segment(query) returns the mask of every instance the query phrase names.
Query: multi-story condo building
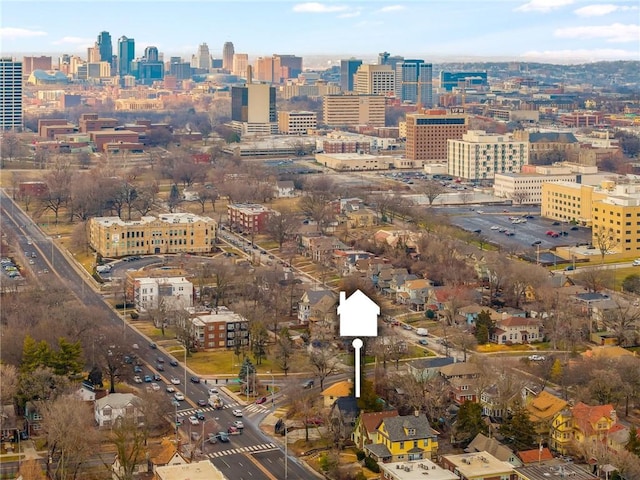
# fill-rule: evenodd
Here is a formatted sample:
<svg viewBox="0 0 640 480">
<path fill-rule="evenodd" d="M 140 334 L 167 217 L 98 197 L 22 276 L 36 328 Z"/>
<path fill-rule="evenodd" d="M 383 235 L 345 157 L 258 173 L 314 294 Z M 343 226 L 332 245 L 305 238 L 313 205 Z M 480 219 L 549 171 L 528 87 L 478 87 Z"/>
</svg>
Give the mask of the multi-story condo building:
<svg viewBox="0 0 640 480">
<path fill-rule="evenodd" d="M 247 68 L 249 65 L 248 54 L 244 53 L 234 53 L 232 63 L 232 73 L 235 75 L 246 78 L 247 74 Z"/>
<path fill-rule="evenodd" d="M 132 38 L 128 38 L 123 36 L 118 39 L 118 73 L 120 77 L 131 74 L 131 63 L 135 57 L 135 40 Z"/>
<path fill-rule="evenodd" d="M 405 60 L 396 64 L 395 94 L 397 99 L 403 102 L 407 102 L 423 106 L 429 108 L 432 106 L 432 64 L 426 63 L 422 60 Z"/>
<path fill-rule="evenodd" d="M 254 84 L 250 83 L 243 87 L 232 87 L 231 94 L 231 126 L 235 131 L 241 135 L 262 134 L 276 134 L 278 129 L 276 114 L 276 88 L 266 84 Z"/>
<path fill-rule="evenodd" d="M 231 71 L 233 67 L 233 59 L 235 51 L 234 46 L 232 42 L 225 42 L 223 48 L 223 69 L 228 70 L 226 71 Z"/>
<path fill-rule="evenodd" d="M 249 342 L 249 332 L 247 319 L 223 306 L 219 306 L 211 312 L 194 312 L 192 308 L 187 310 L 190 311 L 190 317 L 184 321 L 189 322 L 186 326 L 190 331 L 195 348 L 204 350 L 213 349 L 231 349 L 237 346 L 247 346 Z"/>
<path fill-rule="evenodd" d="M 323 97 L 323 121 L 326 126 L 344 126 L 367 125 L 373 127 L 385 127 L 385 114 L 386 100 L 384 96 L 378 95 L 327 95 Z"/>
<path fill-rule="evenodd" d="M 193 306 L 193 284 L 184 277 L 162 277 L 158 278 L 148 277 L 140 277 L 133 280 L 133 296 L 134 302 L 138 311 L 143 312 L 160 308 L 166 311 L 171 310 L 179 310 Z"/>
<path fill-rule="evenodd" d="M 487 72 L 456 72 L 440 71 L 440 88 L 449 92 L 456 88 L 475 88 L 483 86 L 487 86 Z"/>
<path fill-rule="evenodd" d="M 424 113 L 406 114 L 406 157 L 410 160 L 423 160 L 434 163 L 447 161 L 447 140 L 460 140 L 468 129 L 468 117 L 464 114 L 450 114 L 445 110 L 428 110 Z"/>
<path fill-rule="evenodd" d="M 266 228 L 269 217 L 275 212 L 264 205 L 256 204 L 239 204 L 229 204 L 227 212 L 229 224 L 231 228 L 250 233 L 262 233 Z"/>
<path fill-rule="evenodd" d="M 22 95 L 23 91 L 23 64 L 8 57 L 4 57 L 0 59 L 0 129 L 5 130 L 10 129 L 21 130 L 23 126 L 23 99 Z"/>
<path fill-rule="evenodd" d="M 216 222 L 208 217 L 202 217 L 188 213 L 166 213 L 159 217 L 145 216 L 138 220 L 125 221 L 116 216 L 108 217 L 94 217 L 89 222 L 89 239 L 91 247 L 104 257 L 119 257 L 140 254 L 187 253 L 206 253 L 211 251 L 215 242 Z"/>
<path fill-rule="evenodd" d="M 524 165 L 528 164 L 528 147 L 527 142 L 515 142 L 510 134 L 499 135 L 489 134 L 484 131 L 469 131 L 463 135 L 462 140 L 448 140 L 447 165 L 449 175 L 474 181 L 494 179 L 495 173 L 518 173 Z"/>
<path fill-rule="evenodd" d="M 567 182 L 575 182 L 579 174 L 569 167 L 536 166 L 534 171 L 518 173 L 495 173 L 494 180 L 494 196 L 513 200 L 514 204 L 540 204 L 542 201 L 542 186 L 544 183 Z"/>
<path fill-rule="evenodd" d="M 311 130 L 317 128 L 317 120 L 315 112 L 305 111 L 293 111 L 289 112 L 285 111 L 280 111 L 278 114 L 278 129 L 281 134 L 292 135 L 306 135 Z"/>
<path fill-rule="evenodd" d="M 354 91 L 359 94 L 380 95 L 386 95 L 393 94 L 395 90 L 395 73 L 393 69 L 390 65 L 378 65 L 364 64 L 359 67 L 354 76 Z"/>
<path fill-rule="evenodd" d="M 340 85 L 342 92 L 352 92 L 354 89 L 354 76 L 359 67 L 362 65 L 362 60 L 353 58 L 345 60 L 341 60 L 340 71 Z"/>
</svg>

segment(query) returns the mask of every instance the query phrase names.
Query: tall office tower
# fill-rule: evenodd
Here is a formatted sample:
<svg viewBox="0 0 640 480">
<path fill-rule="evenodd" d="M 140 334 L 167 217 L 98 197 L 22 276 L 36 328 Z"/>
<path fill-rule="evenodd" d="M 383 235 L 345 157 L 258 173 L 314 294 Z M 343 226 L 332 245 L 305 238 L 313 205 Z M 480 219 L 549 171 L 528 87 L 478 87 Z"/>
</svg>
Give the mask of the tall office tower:
<svg viewBox="0 0 640 480">
<path fill-rule="evenodd" d="M 209 50 L 208 46 L 205 42 L 199 45 L 198 50 L 196 54 L 192 59 L 192 67 L 199 69 L 203 69 L 207 71 L 211 70 L 212 63 L 212 59 Z"/>
<path fill-rule="evenodd" d="M 404 57 L 400 56 L 392 56 L 387 52 L 383 52 L 378 54 L 378 65 L 390 65 L 395 72 L 396 65 L 404 60 Z"/>
<path fill-rule="evenodd" d="M 403 102 L 408 102 L 426 107 L 432 107 L 432 64 L 426 63 L 422 60 L 405 60 L 396 65 L 396 97 Z"/>
<path fill-rule="evenodd" d="M 273 57 L 258 57 L 254 63 L 254 77 L 256 81 L 261 82 L 274 83 Z"/>
<path fill-rule="evenodd" d="M 225 42 L 223 48 L 223 64 L 222 68 L 228 71 L 232 71 L 233 67 L 233 59 L 235 51 L 234 50 L 234 46 L 232 42 Z"/>
<path fill-rule="evenodd" d="M 373 127 L 385 127 L 385 117 L 386 101 L 385 97 L 378 95 L 331 94 L 323 96 L 323 121 L 326 125 L 339 127 L 348 126 L 367 125 Z"/>
<path fill-rule="evenodd" d="M 238 54 L 233 54 L 232 71 L 233 74 L 241 77 L 245 77 L 247 73 L 247 68 L 249 64 L 248 58 L 248 54 L 244 53 Z M 248 80 L 247 83 L 251 83 Z"/>
<path fill-rule="evenodd" d="M 354 91 L 360 94 L 386 95 L 395 91 L 395 73 L 390 65 L 378 65 L 364 64 L 359 67 L 354 77 Z"/>
<path fill-rule="evenodd" d="M 150 46 L 145 48 L 144 54 L 144 58 L 146 62 L 158 62 L 160 61 L 157 47 L 153 46 Z"/>
<path fill-rule="evenodd" d="M 440 87 L 446 91 L 452 91 L 453 88 L 464 87 L 472 87 L 476 88 L 480 86 L 487 86 L 487 72 L 454 72 L 440 71 Z"/>
<path fill-rule="evenodd" d="M 347 60 L 341 60 L 340 71 L 340 84 L 342 92 L 350 92 L 354 90 L 354 76 L 357 70 L 362 64 L 362 60 L 352 58 Z"/>
<path fill-rule="evenodd" d="M 406 158 L 410 160 L 420 160 L 433 163 L 446 162 L 447 158 L 447 140 L 461 140 L 468 129 L 468 117 L 463 114 L 449 114 L 444 110 L 431 110 L 424 113 L 406 114 Z"/>
<path fill-rule="evenodd" d="M 277 134 L 276 102 L 276 91 L 275 87 L 265 84 L 248 84 L 243 87 L 232 87 L 231 94 L 231 108 L 232 126 L 234 130 L 242 135 L 253 134 Z"/>
<path fill-rule="evenodd" d="M 273 83 L 282 83 L 285 79 L 296 78 L 302 73 L 302 58 L 294 55 L 287 55 L 273 54 Z"/>
<path fill-rule="evenodd" d="M 87 62 L 93 63 L 100 62 L 100 51 L 98 46 L 97 43 L 93 45 L 95 46 L 89 47 L 87 49 Z"/>
<path fill-rule="evenodd" d="M 111 36 L 108 32 L 104 31 L 98 35 L 98 38 L 96 44 L 98 48 L 100 57 L 98 61 L 105 61 L 111 63 L 113 55 L 113 49 Z"/>
<path fill-rule="evenodd" d="M 123 36 L 118 39 L 118 72 L 121 77 L 125 76 L 130 74 L 131 70 L 131 63 L 135 57 L 135 40 L 131 38 L 127 38 L 126 36 Z"/>
<path fill-rule="evenodd" d="M 145 55 L 139 62 L 132 62 L 132 71 L 135 64 L 137 73 L 137 77 L 144 85 L 149 85 L 156 81 L 162 80 L 164 77 L 164 65 L 160 58 L 157 47 L 153 46 L 145 47 Z"/>
<path fill-rule="evenodd" d="M 0 58 L 0 129 L 5 130 L 12 129 L 17 130 L 21 130 L 23 126 L 23 100 L 22 96 L 23 86 L 23 81 L 22 74 L 23 64 L 9 57 Z"/>
</svg>

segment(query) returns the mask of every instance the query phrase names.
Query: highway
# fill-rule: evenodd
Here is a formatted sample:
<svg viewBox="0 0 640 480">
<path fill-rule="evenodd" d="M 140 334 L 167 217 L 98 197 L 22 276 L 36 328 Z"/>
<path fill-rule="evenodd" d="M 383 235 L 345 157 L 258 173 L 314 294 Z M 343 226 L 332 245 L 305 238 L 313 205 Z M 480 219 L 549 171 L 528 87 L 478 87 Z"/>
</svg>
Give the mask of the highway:
<svg viewBox="0 0 640 480">
<path fill-rule="evenodd" d="M 228 443 L 205 444 L 202 453 L 205 458 L 209 458 L 231 480 L 279 480 L 283 479 L 300 480 L 314 478 L 314 473 L 291 455 L 287 460 L 287 474 L 285 478 L 285 459 L 283 449 L 268 436 L 261 432 L 258 426 L 267 409 L 257 405 L 240 406 L 232 398 L 221 393 L 226 407 L 219 411 L 197 406 L 197 401 L 208 397 L 207 389 L 216 385 L 190 382 L 190 377 L 196 375 L 186 369 L 183 363 L 173 366 L 168 363 L 172 356 L 160 348 L 154 349 L 150 347 L 151 340 L 135 330 L 116 312 L 110 307 L 88 281 L 90 275 L 74 265 L 68 255 L 59 250 L 52 238 L 44 234 L 7 194 L 4 190 L 0 190 L 0 207 L 1 227 L 3 232 L 13 231 L 22 252 L 36 252 L 37 265 L 33 265 L 36 278 L 40 283 L 57 281 L 66 285 L 83 304 L 93 306 L 103 311 L 111 326 L 122 329 L 122 348 L 126 351 L 130 348 L 143 362 L 143 371 L 138 375 L 161 374 L 163 384 L 169 384 L 172 376 L 180 378 L 181 384 L 174 387 L 184 393 L 186 398 L 176 412 L 183 421 L 182 429 L 189 437 L 192 430 L 201 433 L 204 425 L 205 435 L 210 432 L 224 430 L 236 419 L 230 411 L 234 408 L 242 408 L 245 427 L 241 435 L 232 435 Z M 205 410 L 206 424 L 193 426 L 187 421 L 189 414 L 197 409 Z M 159 373 L 150 366 L 156 365 L 158 355 L 166 358 L 165 371 Z M 167 393 L 167 402 L 171 401 L 173 394 Z M 137 344 L 140 348 L 134 349 L 133 344 Z"/>
</svg>

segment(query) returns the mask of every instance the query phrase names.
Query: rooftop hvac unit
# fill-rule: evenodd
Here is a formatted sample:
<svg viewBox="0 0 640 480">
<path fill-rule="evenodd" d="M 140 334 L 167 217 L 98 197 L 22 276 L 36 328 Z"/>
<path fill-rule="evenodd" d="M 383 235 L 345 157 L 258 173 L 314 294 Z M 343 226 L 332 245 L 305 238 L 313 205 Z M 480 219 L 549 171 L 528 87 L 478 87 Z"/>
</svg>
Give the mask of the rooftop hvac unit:
<svg viewBox="0 0 640 480">
<path fill-rule="evenodd" d="M 436 465 L 433 465 L 432 468 L 432 470 L 435 470 L 436 469 Z"/>
<path fill-rule="evenodd" d="M 397 464 L 396 467 L 396 469 L 400 469 L 403 467 L 401 465 Z"/>
</svg>

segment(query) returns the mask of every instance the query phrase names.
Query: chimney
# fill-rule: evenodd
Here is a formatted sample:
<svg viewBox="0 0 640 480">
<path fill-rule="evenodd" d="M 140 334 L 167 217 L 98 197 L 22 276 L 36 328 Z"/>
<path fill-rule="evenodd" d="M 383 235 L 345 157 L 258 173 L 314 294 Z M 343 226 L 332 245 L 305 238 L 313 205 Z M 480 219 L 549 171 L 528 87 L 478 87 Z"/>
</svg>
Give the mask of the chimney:
<svg viewBox="0 0 640 480">
<path fill-rule="evenodd" d="M 420 415 L 420 411 L 417 409 L 414 410 L 414 415 L 415 417 L 419 417 Z"/>
<path fill-rule="evenodd" d="M 343 305 L 346 300 L 346 292 L 342 291 L 340 291 L 339 294 L 339 305 Z"/>
</svg>

